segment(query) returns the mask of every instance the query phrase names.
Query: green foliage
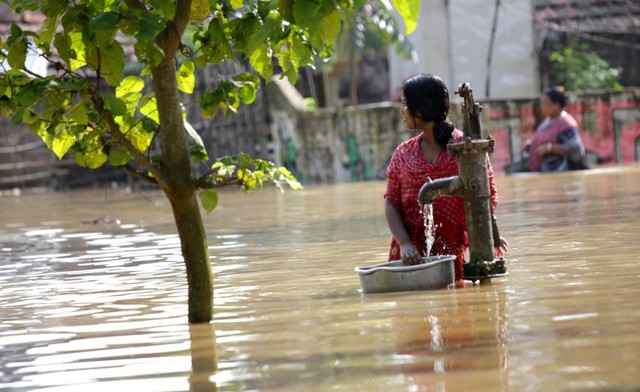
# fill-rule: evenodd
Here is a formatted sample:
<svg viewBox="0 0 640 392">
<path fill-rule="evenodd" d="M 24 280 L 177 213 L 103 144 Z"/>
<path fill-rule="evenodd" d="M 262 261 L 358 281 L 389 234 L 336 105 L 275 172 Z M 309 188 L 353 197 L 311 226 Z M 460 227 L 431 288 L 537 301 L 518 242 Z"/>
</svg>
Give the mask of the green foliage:
<svg viewBox="0 0 640 392">
<path fill-rule="evenodd" d="M 419 14 L 420 6 L 420 0 L 392 0 L 393 6 L 398 12 L 401 16 L 405 23 L 406 29 L 404 33 L 406 35 L 410 34 L 416 29 Z"/>
<path fill-rule="evenodd" d="M 344 34 L 349 34 L 348 45 L 354 48 L 357 53 L 367 51 L 379 53 L 388 47 L 394 45 L 397 53 L 402 54 L 405 59 L 411 58 L 415 54 L 410 43 L 405 37 L 416 29 L 420 6 L 420 0 L 392 0 L 393 7 L 401 16 L 405 23 L 405 31 L 402 32 L 398 23 L 392 13 L 392 9 L 389 2 L 381 0 L 367 0 L 358 5 L 351 10 L 350 25 L 349 30 L 345 30 Z"/>
<path fill-rule="evenodd" d="M 71 153 L 78 164 L 92 168 L 108 163 L 133 169 L 143 178 L 159 181 L 163 163 L 162 150 L 157 160 L 149 151 L 159 133 L 164 133 L 157 98 L 147 76 L 163 62 L 167 53 L 176 54 L 170 61 L 177 64 L 174 75 L 162 75 L 169 80 L 175 77 L 175 86 L 184 93 L 194 94 L 196 83 L 196 68 L 227 61 L 248 61 L 256 72 L 221 76 L 216 84 L 193 98 L 199 103 L 203 117 L 212 117 L 222 112 L 227 116 L 236 113 L 240 105 L 254 102 L 261 77 L 268 80 L 273 74 L 276 61 L 292 83 L 296 82 L 299 67 L 313 65 L 315 58 L 332 56 L 334 42 L 344 23 L 352 20 L 354 10 L 363 5 L 362 0 L 197 0 L 133 0 L 125 2 L 118 0 L 0 0 L 9 4 L 13 14 L 35 9 L 44 15 L 45 21 L 32 32 L 13 24 L 9 36 L 0 38 L 0 61 L 12 69 L 0 69 L 0 106 L 2 115 L 10 117 L 12 124 L 27 124 L 60 159 Z M 224 175 L 234 167 L 233 181 L 247 192 L 261 187 L 265 182 L 273 182 L 279 187 L 285 184 L 297 189 L 300 185 L 290 173 L 266 161 L 252 159 L 242 154 L 235 157 L 225 157 L 215 163 L 205 182 L 195 178 L 193 182 L 205 188 L 228 184 L 229 179 Z M 209 157 L 201 138 L 184 117 L 184 129 L 189 138 L 189 156 L 192 161 L 207 161 Z M 43 78 L 25 68 L 27 53 L 36 49 L 56 72 Z M 415 27 L 419 0 L 395 0 L 394 4 L 405 20 L 409 31 Z M 383 14 L 377 14 L 376 23 L 381 31 L 394 24 Z M 165 53 L 170 35 L 180 34 L 174 51 Z M 143 70 L 141 75 L 125 74 L 125 62 Z M 211 192 L 206 192 L 207 206 L 212 206 Z M 366 31 L 372 24 L 361 18 Z"/>
<path fill-rule="evenodd" d="M 580 45 L 574 44 L 570 45 L 553 52 L 549 57 L 557 76 L 557 82 L 565 87 L 568 91 L 584 91 L 598 89 L 610 89 L 621 90 L 622 86 L 619 82 L 621 71 L 619 68 L 611 67 L 609 63 L 591 51 L 589 45 L 585 44 Z"/>
<path fill-rule="evenodd" d="M 209 213 L 214 210 L 218 203 L 218 196 L 217 192 L 213 189 L 207 189 L 199 192 L 198 196 L 199 196 L 202 205 L 206 212 Z"/>
<path fill-rule="evenodd" d="M 228 80 L 221 76 L 215 92 L 208 89 L 204 92 L 200 100 L 201 112 L 204 117 L 208 118 L 216 115 L 218 109 L 225 111 L 227 116 L 236 113 L 241 103 L 247 104 L 251 104 L 256 98 L 257 89 L 260 84 L 260 80 L 256 75 L 249 73 L 241 73 Z"/>
<path fill-rule="evenodd" d="M 211 170 L 205 177 L 207 185 L 213 187 L 235 184 L 239 184 L 245 193 L 249 193 L 255 190 L 262 189 L 263 185 L 267 183 L 274 183 L 282 192 L 284 184 L 293 189 L 301 189 L 303 185 L 284 167 L 279 167 L 273 163 L 265 160 L 252 158 L 247 154 L 241 153 L 233 156 L 227 156 L 220 158 L 211 166 Z M 217 194 L 210 189 L 202 190 L 199 195 L 204 208 L 208 212 L 214 209 L 217 204 Z"/>
</svg>

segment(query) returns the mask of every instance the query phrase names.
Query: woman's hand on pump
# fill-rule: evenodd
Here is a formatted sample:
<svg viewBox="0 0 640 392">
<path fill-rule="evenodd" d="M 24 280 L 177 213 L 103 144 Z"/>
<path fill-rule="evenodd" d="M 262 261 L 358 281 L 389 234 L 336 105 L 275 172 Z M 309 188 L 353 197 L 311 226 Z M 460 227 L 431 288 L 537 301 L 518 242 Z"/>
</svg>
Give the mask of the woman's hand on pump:
<svg viewBox="0 0 640 392">
<path fill-rule="evenodd" d="M 500 238 L 500 243 L 501 241 L 500 247 L 496 247 L 495 250 L 495 254 L 497 258 L 500 258 L 504 256 L 509 250 L 509 244 L 505 238 L 501 237 Z"/>
</svg>

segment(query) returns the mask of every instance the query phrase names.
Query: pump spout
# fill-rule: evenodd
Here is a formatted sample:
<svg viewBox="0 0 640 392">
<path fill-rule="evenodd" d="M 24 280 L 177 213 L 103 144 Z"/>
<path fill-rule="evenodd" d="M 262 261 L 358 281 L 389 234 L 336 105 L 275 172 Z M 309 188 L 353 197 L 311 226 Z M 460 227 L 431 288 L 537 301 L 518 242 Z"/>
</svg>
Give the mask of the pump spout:
<svg viewBox="0 0 640 392">
<path fill-rule="evenodd" d="M 421 188 L 418 195 L 418 201 L 420 205 L 428 204 L 432 204 L 436 197 L 451 196 L 462 196 L 463 187 L 459 176 L 452 176 L 452 177 L 436 179 L 432 181 L 428 180 Z"/>
</svg>

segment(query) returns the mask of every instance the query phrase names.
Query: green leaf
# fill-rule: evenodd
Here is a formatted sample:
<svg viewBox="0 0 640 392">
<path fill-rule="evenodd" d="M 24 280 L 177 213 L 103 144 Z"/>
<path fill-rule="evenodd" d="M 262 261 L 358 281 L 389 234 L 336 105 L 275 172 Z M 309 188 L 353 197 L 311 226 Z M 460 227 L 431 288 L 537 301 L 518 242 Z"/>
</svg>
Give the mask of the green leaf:
<svg viewBox="0 0 640 392">
<path fill-rule="evenodd" d="M 309 44 L 299 39 L 292 39 L 293 42 L 290 43 L 291 58 L 298 67 L 309 66 L 314 66 L 314 54 L 312 49 Z"/>
<path fill-rule="evenodd" d="M 102 56 L 104 60 L 102 74 L 106 81 L 113 86 L 116 86 L 120 83 L 124 69 L 124 51 L 120 43 L 114 42 L 112 46 L 108 47 L 103 56 Z"/>
<path fill-rule="evenodd" d="M 303 187 L 301 184 L 293 175 L 288 169 L 284 167 L 280 167 L 278 170 L 286 182 L 288 186 L 294 190 L 302 189 Z"/>
<path fill-rule="evenodd" d="M 293 15 L 295 23 L 303 27 L 310 27 L 317 19 L 317 14 L 320 8 L 319 4 L 312 0 L 296 0 L 293 5 Z"/>
<path fill-rule="evenodd" d="M 24 110 L 22 116 L 22 123 L 29 125 L 37 122 L 40 121 L 38 116 L 30 109 L 26 110 Z"/>
<path fill-rule="evenodd" d="M 338 37 L 341 27 L 341 21 L 340 14 L 337 10 L 325 16 L 320 20 L 319 33 L 322 39 L 327 41 L 332 40 Z"/>
<path fill-rule="evenodd" d="M 206 150 L 203 142 L 200 136 L 190 123 L 185 119 L 184 122 L 184 126 L 186 130 L 188 135 L 189 135 L 199 148 L 198 151 L 204 151 L 205 156 L 206 154 Z M 204 159 L 205 160 L 209 159 L 208 158 L 208 157 Z"/>
<path fill-rule="evenodd" d="M 155 98 L 155 94 L 156 93 L 152 92 L 146 94 L 141 97 L 135 110 L 139 110 L 143 107 L 150 103 Z"/>
<path fill-rule="evenodd" d="M 120 83 L 124 69 L 124 51 L 121 45 L 114 41 L 109 46 L 101 48 L 95 47 L 89 48 L 88 53 L 87 63 L 96 71 L 100 70 L 100 75 L 112 86 L 116 86 Z"/>
<path fill-rule="evenodd" d="M 116 11 L 120 2 L 119 0 L 93 0 L 89 3 L 92 10 L 98 13 L 106 12 L 111 11 Z"/>
<path fill-rule="evenodd" d="M 54 45 L 59 55 L 65 63 L 70 64 L 70 55 L 71 53 L 70 40 L 67 34 L 57 33 L 54 38 Z"/>
<path fill-rule="evenodd" d="M 19 26 L 14 23 L 13 23 L 10 28 L 11 34 L 8 38 L 6 43 L 10 46 L 11 46 L 24 39 L 24 35 L 22 30 Z"/>
<path fill-rule="evenodd" d="M 47 147 L 51 150 L 53 137 L 54 137 L 53 130 L 48 127 L 45 127 L 43 123 L 43 126 L 38 127 L 35 131 L 38 136 L 40 136 L 43 141 Z"/>
<path fill-rule="evenodd" d="M 176 6 L 175 1 L 159 0 L 150 0 L 149 3 L 165 17 L 166 20 L 173 20 L 175 16 Z"/>
<path fill-rule="evenodd" d="M 69 44 L 69 54 L 70 62 L 69 64 L 72 71 L 74 71 L 86 65 L 87 63 L 85 49 L 86 49 L 81 32 L 72 32 L 68 34 Z"/>
<path fill-rule="evenodd" d="M 85 102 L 80 102 L 70 107 L 72 108 L 68 110 L 67 114 L 74 122 L 81 125 L 85 125 L 88 123 L 87 108 Z"/>
<path fill-rule="evenodd" d="M 154 134 L 158 129 L 158 125 L 155 121 L 148 118 L 143 118 L 142 121 L 142 125 L 144 130 L 149 133 Z"/>
<path fill-rule="evenodd" d="M 191 12 L 190 16 L 192 20 L 198 21 L 200 22 L 206 19 L 210 15 L 211 11 L 211 6 L 208 0 L 192 0 L 191 5 Z"/>
<path fill-rule="evenodd" d="M 125 103 L 120 99 L 115 96 L 111 93 L 105 93 L 103 98 L 105 105 L 105 109 L 109 110 L 114 116 L 124 116 L 127 112 L 127 107 Z"/>
<path fill-rule="evenodd" d="M 37 43 L 43 47 L 48 49 L 52 42 L 53 38 L 56 33 L 57 28 L 60 21 L 60 17 L 61 16 L 57 15 L 52 17 L 47 17 L 43 23 L 39 33 Z"/>
<path fill-rule="evenodd" d="M 209 158 L 207 153 L 205 149 L 204 148 L 194 144 L 194 145 L 190 146 L 189 153 L 191 160 L 195 162 L 200 162 L 207 161 Z"/>
<path fill-rule="evenodd" d="M 138 122 L 127 131 L 125 135 L 127 139 L 131 141 L 131 142 L 138 151 L 143 152 L 148 148 L 153 138 L 153 134 L 151 134 L 145 130 L 140 122 Z"/>
<path fill-rule="evenodd" d="M 18 70 L 24 68 L 26 59 L 27 51 L 27 41 L 23 39 L 17 43 L 9 47 L 7 59 L 11 68 Z"/>
<path fill-rule="evenodd" d="M 151 96 L 146 103 L 139 108 L 140 113 L 159 124 L 159 114 L 157 108 L 157 102 L 155 96 Z M 140 101 L 147 100 L 145 99 Z"/>
<path fill-rule="evenodd" d="M 200 199 L 203 207 L 208 214 L 215 209 L 217 205 L 218 201 L 218 195 L 216 191 L 212 189 L 206 189 L 208 190 L 203 190 L 198 193 Z"/>
<path fill-rule="evenodd" d="M 136 35 L 138 42 L 149 44 L 153 43 L 156 37 L 159 33 L 165 29 L 167 21 L 166 17 L 156 14 L 145 14 L 140 21 L 139 29 Z"/>
<path fill-rule="evenodd" d="M 109 156 L 110 165 L 115 166 L 122 166 L 127 164 L 131 159 L 131 154 L 126 150 L 119 148 L 110 151 Z"/>
<path fill-rule="evenodd" d="M 59 82 L 58 84 L 63 91 L 76 93 L 90 87 L 92 85 L 88 79 L 68 78 L 70 79 L 65 79 Z"/>
<path fill-rule="evenodd" d="M 260 19 L 251 14 L 247 14 L 242 18 L 237 18 L 230 21 L 228 25 L 232 40 L 234 43 L 234 48 L 243 52 L 247 52 L 247 44 L 249 40 L 261 26 L 261 22 Z M 217 41 L 212 41 L 212 45 L 216 43 Z"/>
<path fill-rule="evenodd" d="M 278 62 L 281 68 L 283 73 L 288 79 L 291 84 L 295 85 L 297 81 L 298 75 L 298 70 L 297 65 L 292 59 L 291 52 L 288 48 L 280 51 L 276 53 L 276 57 L 278 58 Z"/>
<path fill-rule="evenodd" d="M 418 18 L 420 10 L 420 0 L 392 0 L 393 5 L 405 22 L 406 30 L 404 34 L 407 35 L 411 34 L 415 29 L 417 25 Z"/>
<path fill-rule="evenodd" d="M 234 85 L 239 88 L 238 93 L 238 97 L 242 103 L 248 105 L 254 102 L 257 96 L 257 90 L 260 84 L 260 82 L 257 76 L 251 73 L 245 72 L 247 73 L 242 73 L 235 76 L 233 78 Z"/>
<path fill-rule="evenodd" d="M 183 92 L 188 94 L 192 94 L 194 90 L 195 86 L 195 74 L 194 76 L 195 64 L 191 61 L 187 61 L 182 64 L 176 76 L 177 79 L 178 89 Z"/>
<path fill-rule="evenodd" d="M 282 21 L 279 14 L 275 12 L 271 12 L 263 21 L 262 26 L 258 30 L 253 33 L 247 42 L 246 49 L 247 53 L 251 53 L 259 47 L 269 43 L 272 37 L 277 37 L 282 28 Z"/>
<path fill-rule="evenodd" d="M 272 48 L 264 46 L 255 50 L 250 56 L 250 62 L 253 67 L 265 80 L 269 80 L 273 74 L 273 65 L 271 61 L 272 53 Z"/>
<path fill-rule="evenodd" d="M 278 3 L 278 8 L 283 18 L 288 21 L 293 21 L 293 8 L 294 0 L 279 0 Z"/>
<path fill-rule="evenodd" d="M 206 90 L 202 95 L 200 101 L 201 112 L 204 118 L 210 118 L 216 115 L 219 105 L 223 98 L 221 93 L 216 92 L 211 92 L 210 90 Z"/>
<path fill-rule="evenodd" d="M 25 110 L 23 109 L 18 109 L 12 116 L 9 123 L 11 125 L 19 125 L 23 123 L 24 121 L 24 114 Z"/>
<path fill-rule="evenodd" d="M 51 151 L 54 152 L 58 159 L 62 159 L 76 141 L 75 133 L 74 134 L 63 128 L 63 129 L 56 133 L 52 141 L 51 147 Z"/>
<path fill-rule="evenodd" d="M 45 126 L 44 122 L 40 121 L 36 121 L 33 123 L 28 125 L 30 130 L 35 134 L 37 135 L 41 135 L 39 134 L 44 131 L 44 126 Z"/>
<path fill-rule="evenodd" d="M 88 168 L 95 169 L 101 167 L 108 159 L 107 155 L 103 153 L 101 149 L 91 149 L 84 154 L 84 160 L 85 166 L 90 167 Z"/>
<path fill-rule="evenodd" d="M 65 2 L 58 0 L 42 0 L 40 10 L 49 18 L 55 18 L 58 16 L 62 15 L 67 8 L 67 4 Z"/>
<path fill-rule="evenodd" d="M 42 79 L 40 80 L 35 80 L 29 83 L 24 86 L 15 94 L 14 98 L 14 102 L 23 107 L 31 106 L 38 102 L 42 97 L 43 92 L 48 86 L 50 82 L 48 79 Z"/>
<path fill-rule="evenodd" d="M 144 89 L 145 84 L 144 80 L 135 76 L 126 76 L 116 88 L 116 94 L 115 94 L 117 98 L 122 98 L 130 94 L 134 93 L 138 93 Z"/>
<path fill-rule="evenodd" d="M 11 2 L 11 10 L 17 12 L 17 13 L 21 13 L 25 10 L 37 10 L 40 6 L 40 1 L 38 0 L 19 0 Z"/>
<path fill-rule="evenodd" d="M 157 46 L 153 40 L 151 41 L 137 42 L 134 46 L 135 53 L 138 60 L 147 64 L 147 66 L 154 66 L 159 64 L 164 58 L 164 52 Z M 144 72 L 140 75 L 144 75 Z"/>
<path fill-rule="evenodd" d="M 92 19 L 89 25 L 89 30 L 90 34 L 95 34 L 101 31 L 115 32 L 116 27 L 118 26 L 118 22 L 119 18 L 117 13 L 113 12 L 105 12 L 98 15 Z"/>
<path fill-rule="evenodd" d="M 248 105 L 254 102 L 257 96 L 257 92 L 256 88 L 251 85 L 247 84 L 244 84 L 240 89 L 238 93 L 238 96 L 242 103 Z"/>
<path fill-rule="evenodd" d="M 234 55 L 220 18 L 215 18 L 210 21 L 205 34 L 201 40 L 202 44 L 201 49 L 210 61 L 214 63 L 218 63 L 227 58 L 234 58 Z"/>
</svg>

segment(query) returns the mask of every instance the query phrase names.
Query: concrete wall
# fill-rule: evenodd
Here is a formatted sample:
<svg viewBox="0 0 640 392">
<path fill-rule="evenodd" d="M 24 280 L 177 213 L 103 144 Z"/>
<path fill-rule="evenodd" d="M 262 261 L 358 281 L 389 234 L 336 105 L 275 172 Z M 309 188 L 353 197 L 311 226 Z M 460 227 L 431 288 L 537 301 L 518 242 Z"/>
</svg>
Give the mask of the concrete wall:
<svg viewBox="0 0 640 392">
<path fill-rule="evenodd" d="M 287 81 L 274 81 L 267 86 L 272 120 L 273 153 L 272 158 L 275 162 L 292 170 L 302 181 L 314 183 L 327 183 L 376 179 L 384 179 L 390 157 L 397 145 L 416 134 L 406 130 L 399 112 L 400 104 L 387 102 L 378 104 L 328 110 L 306 111 L 302 97 L 293 89 L 286 88 Z M 582 129 L 582 135 L 586 148 L 598 156 L 600 164 L 627 163 L 640 161 L 640 90 L 629 90 L 620 92 L 605 91 L 571 96 L 567 110 L 576 117 Z M 511 162 L 519 160 L 521 149 L 525 141 L 530 138 L 541 120 L 538 98 L 499 100 L 478 100 L 483 106 L 481 123 L 485 134 L 490 134 L 495 140 L 495 150 L 491 158 L 496 172 L 502 172 Z M 451 109 L 451 119 L 460 129 L 462 125 L 460 105 L 456 102 Z"/>
<path fill-rule="evenodd" d="M 417 62 L 406 62 L 392 48 L 389 53 L 389 70 L 391 97 L 405 79 L 419 73 L 431 73 L 440 76 L 447 84 L 450 90 L 455 89 L 460 82 L 470 82 L 474 87 L 474 96 L 478 99 L 485 97 L 504 98 L 536 96 L 540 90 L 539 73 L 534 31 L 534 13 L 532 0 L 501 0 L 497 15 L 497 20 L 493 45 L 491 52 L 491 66 L 487 67 L 496 1 L 478 0 L 421 0 L 421 7 L 416 30 L 407 37 L 417 54 Z M 486 90 L 487 77 L 490 81 L 488 94 Z"/>
<path fill-rule="evenodd" d="M 313 111 L 308 111 L 301 95 L 285 80 L 274 79 L 267 85 L 269 104 L 272 122 L 271 128 L 273 144 L 271 157 L 277 164 L 286 166 L 304 182 L 323 183 L 344 182 L 385 178 L 388 160 L 397 145 L 411 136 L 404 128 L 398 105 L 387 102 L 336 109 L 320 109 Z"/>
</svg>

